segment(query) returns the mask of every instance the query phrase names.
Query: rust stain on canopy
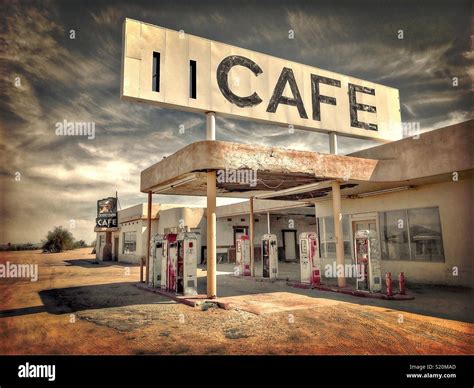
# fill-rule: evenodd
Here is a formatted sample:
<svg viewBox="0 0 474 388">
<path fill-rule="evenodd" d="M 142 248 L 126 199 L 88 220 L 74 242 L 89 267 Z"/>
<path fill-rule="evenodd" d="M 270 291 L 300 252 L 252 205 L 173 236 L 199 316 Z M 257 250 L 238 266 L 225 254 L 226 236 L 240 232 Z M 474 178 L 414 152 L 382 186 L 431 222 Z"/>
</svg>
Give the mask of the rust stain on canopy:
<svg viewBox="0 0 474 388">
<path fill-rule="evenodd" d="M 145 170 L 141 174 L 141 192 L 158 191 L 165 185 L 173 185 L 165 190 L 167 194 L 186 195 L 205 195 L 206 191 L 204 173 L 210 170 L 238 170 L 245 169 L 257 171 L 258 183 L 254 186 L 245 186 L 233 183 L 218 183 L 218 194 L 223 195 L 231 195 L 237 193 L 245 193 L 247 197 L 253 192 L 280 190 L 284 189 L 322 181 L 336 179 L 348 181 L 369 181 L 379 161 L 371 159 L 348 156 L 343 156 L 306 151 L 301 151 L 228 142 L 216 141 L 200 141 L 187 146 Z M 192 182 L 180 184 L 174 184 L 177 180 L 188 177 L 192 173 L 196 174 Z"/>
</svg>

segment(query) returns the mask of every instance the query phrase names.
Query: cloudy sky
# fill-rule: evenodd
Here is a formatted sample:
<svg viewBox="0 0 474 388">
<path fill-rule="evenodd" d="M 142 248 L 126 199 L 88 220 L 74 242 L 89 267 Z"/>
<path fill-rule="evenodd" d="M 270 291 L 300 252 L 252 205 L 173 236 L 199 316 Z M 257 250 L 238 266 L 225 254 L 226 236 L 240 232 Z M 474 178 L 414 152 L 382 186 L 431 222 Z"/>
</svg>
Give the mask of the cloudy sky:
<svg viewBox="0 0 474 388">
<path fill-rule="evenodd" d="M 473 71 L 471 1 L 447 1 L 443 3 L 423 1 L 284 2 L 200 1 L 19 1 L 4 0 L 0 40 L 0 86 L 1 218 L 0 243 L 39 242 L 53 226 L 71 227 L 75 238 L 92 241 L 97 199 L 113 195 L 118 191 L 122 208 L 147 200 L 139 191 L 139 172 L 189 143 L 205 139 L 205 122 L 203 116 L 125 102 L 119 99 L 120 85 L 122 22 L 127 17 L 337 72 L 391 86 L 400 89 L 402 121 L 419 121 L 424 131 L 471 119 Z M 328 152 L 327 135 L 298 131 L 291 135 L 284 128 L 218 118 L 217 139 Z M 96 139 L 71 136 L 55 136 L 55 124 L 64 120 L 96 123 Z M 341 153 L 346 153 L 370 146 L 370 142 L 345 138 L 340 140 Z M 199 203 L 199 199 L 157 196 L 156 201 L 164 202 Z M 294 39 L 288 39 L 288 30 L 294 30 Z M 179 125 L 185 125 L 185 134 L 179 134 Z M 403 30 L 404 40 L 398 39 L 398 30 Z M 453 77 L 458 77 L 459 86 L 453 86 Z M 71 39 L 71 29 L 76 39 Z"/>
</svg>

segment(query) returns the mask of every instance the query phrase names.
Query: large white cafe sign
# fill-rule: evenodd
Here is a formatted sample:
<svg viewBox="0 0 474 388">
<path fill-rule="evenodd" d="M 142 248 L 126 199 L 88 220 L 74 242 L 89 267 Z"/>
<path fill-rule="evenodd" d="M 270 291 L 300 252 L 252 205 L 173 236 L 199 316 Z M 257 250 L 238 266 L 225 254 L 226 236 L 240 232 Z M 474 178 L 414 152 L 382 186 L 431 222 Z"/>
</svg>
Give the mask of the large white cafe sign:
<svg viewBox="0 0 474 388">
<path fill-rule="evenodd" d="M 401 123 L 399 93 L 397 89 L 240 48 L 133 20 L 125 19 L 124 26 L 121 97 L 125 99 L 155 104 L 167 108 L 198 112 L 213 112 L 225 116 L 262 122 L 321 132 L 333 132 L 353 137 L 377 139 L 383 141 L 393 141 L 401 138 Z"/>
</svg>

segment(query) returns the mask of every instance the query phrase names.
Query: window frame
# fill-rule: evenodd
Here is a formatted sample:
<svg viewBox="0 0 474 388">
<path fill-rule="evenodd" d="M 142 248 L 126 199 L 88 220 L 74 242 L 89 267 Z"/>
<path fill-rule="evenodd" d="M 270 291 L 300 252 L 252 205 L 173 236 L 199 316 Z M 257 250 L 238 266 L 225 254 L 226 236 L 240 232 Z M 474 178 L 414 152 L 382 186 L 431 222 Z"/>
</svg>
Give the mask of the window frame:
<svg viewBox="0 0 474 388">
<path fill-rule="evenodd" d="M 122 254 L 126 254 L 130 255 L 131 254 L 136 254 L 137 250 L 137 232 L 135 231 L 129 231 L 125 232 L 124 230 L 123 235 L 123 239 Z M 135 235 L 134 248 L 135 248 L 134 251 L 126 250 L 127 245 L 126 235 L 129 234 L 133 234 Z"/>
<path fill-rule="evenodd" d="M 384 257 L 382 249 L 380 249 L 381 256 L 381 260 L 386 261 L 418 262 L 431 263 L 445 263 L 446 261 L 444 238 L 442 228 L 441 216 L 439 206 L 426 206 L 422 207 L 412 208 L 398 209 L 394 209 L 383 211 L 378 212 L 378 221 L 380 224 L 380 217 L 383 213 L 396 212 L 404 212 L 407 226 L 407 230 L 408 248 L 409 255 L 408 260 L 400 259 L 401 258 L 392 259 Z M 442 250 L 441 255 L 442 258 L 437 260 L 421 259 L 414 259 L 413 257 L 411 235 L 412 235 L 411 230 L 410 219 L 408 214 L 410 210 L 422 210 L 424 209 L 433 209 L 437 210 L 438 220 L 439 220 L 440 236 Z M 379 227 L 379 235 L 380 247 L 382 244 L 382 238 L 383 236 L 382 231 L 382 227 Z"/>
</svg>

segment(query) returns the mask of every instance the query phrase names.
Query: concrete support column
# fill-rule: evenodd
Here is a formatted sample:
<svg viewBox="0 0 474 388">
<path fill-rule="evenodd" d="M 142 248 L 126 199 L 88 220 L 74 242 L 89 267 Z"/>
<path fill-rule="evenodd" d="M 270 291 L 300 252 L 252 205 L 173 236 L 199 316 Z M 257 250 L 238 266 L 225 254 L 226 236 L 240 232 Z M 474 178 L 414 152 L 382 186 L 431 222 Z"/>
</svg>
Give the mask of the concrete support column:
<svg viewBox="0 0 474 388">
<path fill-rule="evenodd" d="M 216 188 L 216 171 L 208 171 L 207 174 L 207 298 L 217 298 L 217 289 L 216 268 L 217 264 L 216 257 Z M 209 111 L 206 115 L 206 140 L 215 140 L 216 136 L 215 113 Z"/>
<path fill-rule="evenodd" d="M 330 153 L 333 154 L 337 155 L 338 154 L 338 150 L 337 135 L 335 132 L 331 132 L 330 134 L 329 132 L 329 143 Z"/>
<path fill-rule="evenodd" d="M 150 262 L 151 240 L 151 220 L 152 214 L 151 216 L 152 208 L 152 191 L 148 192 L 148 199 L 147 220 L 147 243 L 146 264 L 146 273 L 145 284 L 148 284 L 149 280 Z"/>
<path fill-rule="evenodd" d="M 254 198 L 250 196 L 250 205 L 249 234 L 250 256 L 250 260 L 251 276 L 255 276 L 255 273 L 254 246 Z"/>
<path fill-rule="evenodd" d="M 344 268 L 345 261 L 344 260 L 344 249 L 343 230 L 342 223 L 341 200 L 340 183 L 335 180 L 332 184 L 332 192 L 333 212 L 335 232 L 336 246 L 336 259 L 337 269 L 341 264 Z M 343 270 L 342 278 L 338 276 L 338 287 L 346 287 L 346 281 Z"/>
</svg>

